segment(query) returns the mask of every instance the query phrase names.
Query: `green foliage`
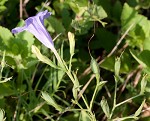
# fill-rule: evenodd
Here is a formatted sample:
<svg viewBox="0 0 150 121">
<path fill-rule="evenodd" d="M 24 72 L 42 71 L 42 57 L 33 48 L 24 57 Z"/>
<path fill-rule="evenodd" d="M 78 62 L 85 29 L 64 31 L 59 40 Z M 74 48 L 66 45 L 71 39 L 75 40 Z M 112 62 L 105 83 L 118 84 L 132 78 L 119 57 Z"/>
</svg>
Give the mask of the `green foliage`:
<svg viewBox="0 0 150 121">
<path fill-rule="evenodd" d="M 150 29 L 149 30 L 150 22 L 147 18 L 147 17 L 144 16 L 139 14 L 138 13 L 135 9 L 131 7 L 127 4 L 124 4 L 122 13 L 121 18 L 122 31 L 126 30 L 131 24 L 134 24 L 134 26 L 130 31 L 128 34 L 129 34 L 129 39 L 128 37 L 126 41 L 130 44 L 128 45 L 130 45 L 134 47 L 138 47 L 143 50 L 144 49 L 149 49 L 148 45 L 146 43 L 150 42 L 149 41 Z"/>
<path fill-rule="evenodd" d="M 104 98 L 106 97 L 103 97 L 100 103 L 101 103 L 101 105 L 102 109 L 107 117 L 108 119 L 110 116 L 110 112 L 108 104 L 106 99 Z"/>
<path fill-rule="evenodd" d="M 18 0 L 1 0 L 0 3 L 0 84 L 0 120 L 6 120 L 10 121 L 14 120 L 27 121 L 41 120 L 62 121 L 83 121 L 110 120 L 114 121 L 133 120 L 140 120 L 149 121 L 150 117 L 143 118 L 146 111 L 145 106 L 149 106 L 150 100 L 149 93 L 150 95 L 150 66 L 149 62 L 150 54 L 150 24 L 149 17 L 150 0 L 127 0 L 126 2 L 118 0 L 56 0 L 43 2 L 43 0 L 29 1 L 23 2 L 22 13 L 23 11 L 23 19 L 25 19 L 29 16 L 33 16 L 38 12 L 46 9 L 53 14 L 43 22 L 53 39 L 56 50 L 51 51 L 40 43 L 32 34 L 26 31 L 13 35 L 10 30 L 17 26 L 24 26 L 24 20 L 20 19 L 19 16 L 21 9 L 19 9 L 20 1 Z"/>
<path fill-rule="evenodd" d="M 37 47 L 33 45 L 32 47 L 32 51 L 36 56 L 38 59 L 44 63 L 46 63 L 46 64 L 51 66 L 52 67 L 57 69 L 58 68 L 50 59 L 45 56 L 42 55 L 40 51 Z"/>
<path fill-rule="evenodd" d="M 9 0 L 1 0 L 0 3 L 0 13 L 6 10 L 7 9 L 5 5 L 4 4 Z"/>
<path fill-rule="evenodd" d="M 55 109 L 61 112 L 62 112 L 63 109 L 62 108 L 60 105 L 58 105 L 52 97 L 47 94 L 49 93 L 43 92 L 42 93 L 42 98 L 50 105 L 54 107 L 55 107 Z"/>
</svg>

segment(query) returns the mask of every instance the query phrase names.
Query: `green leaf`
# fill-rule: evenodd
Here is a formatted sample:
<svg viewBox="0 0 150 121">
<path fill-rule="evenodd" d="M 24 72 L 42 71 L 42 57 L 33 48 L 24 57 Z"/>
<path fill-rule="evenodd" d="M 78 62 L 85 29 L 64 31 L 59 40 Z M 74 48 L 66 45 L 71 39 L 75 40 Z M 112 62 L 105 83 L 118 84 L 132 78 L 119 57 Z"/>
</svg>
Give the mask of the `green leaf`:
<svg viewBox="0 0 150 121">
<path fill-rule="evenodd" d="M 7 8 L 4 4 L 9 0 L 1 0 L 0 3 L 0 13 L 6 10 Z"/>
<path fill-rule="evenodd" d="M 94 9 L 92 10 L 93 18 L 97 17 L 96 18 L 100 20 L 101 20 L 107 17 L 107 13 L 105 11 L 102 6 L 99 6 L 95 5 L 90 9 Z"/>
<path fill-rule="evenodd" d="M 8 0 L 1 0 L 0 3 L 0 5 L 4 5 Z"/>
<path fill-rule="evenodd" d="M 42 62 L 47 64 L 54 68 L 59 69 L 59 67 L 53 63 L 50 59 L 43 55 L 42 55 L 40 51 L 36 46 L 32 45 L 32 51 L 41 62 L 42 60 Z"/>
<path fill-rule="evenodd" d="M 135 51 L 131 50 L 130 51 L 131 55 L 133 56 L 136 61 L 144 67 L 147 67 L 145 63 L 141 60 Z"/>
<path fill-rule="evenodd" d="M 149 64 L 150 56 L 150 51 L 149 50 L 145 50 L 143 51 L 139 54 L 138 55 L 135 51 L 131 50 L 133 51 L 130 50 L 131 55 L 135 58 L 137 62 L 143 66 L 145 68 L 150 68 L 150 62 Z"/>
<path fill-rule="evenodd" d="M 147 76 L 146 74 L 145 77 L 144 75 L 141 81 L 141 89 L 140 94 L 144 94 L 147 83 L 146 75 Z"/>
<path fill-rule="evenodd" d="M 63 108 L 55 102 L 55 101 L 48 93 L 44 92 L 42 92 L 42 97 L 48 104 L 52 106 L 57 110 L 61 112 L 63 111 Z"/>
<path fill-rule="evenodd" d="M 136 68 L 136 64 L 134 67 L 131 62 L 133 61 L 133 59 L 131 55 L 131 53 L 130 55 L 128 51 L 126 52 L 124 52 L 120 58 L 121 59 L 121 63 L 120 67 L 121 65 L 119 73 L 128 73 Z M 116 57 L 115 56 L 111 56 L 111 57 L 105 59 L 104 62 L 100 64 L 100 67 L 110 71 L 115 72 L 114 67 L 115 63 L 115 59 Z"/>
<path fill-rule="evenodd" d="M 128 25 L 128 27 L 131 22 L 131 19 L 132 21 L 137 14 L 136 10 L 135 10 L 132 8 L 126 3 L 125 3 L 123 7 L 122 16 L 121 14 L 121 19 L 122 25 L 123 27 Z M 131 17 L 131 15 L 132 15 L 132 16 Z"/>
<path fill-rule="evenodd" d="M 111 16 L 112 12 L 112 1 L 111 0 L 94 0 L 95 3 L 97 1 L 97 5 L 101 5 L 104 9 L 108 15 L 109 16 Z"/>
<path fill-rule="evenodd" d="M 29 51 L 31 49 L 31 46 L 34 44 L 35 38 L 34 37 L 33 34 L 31 34 L 30 32 L 27 31 L 24 31 L 18 34 L 16 34 L 16 38 L 20 39 L 18 41 L 20 41 L 21 44 L 21 41 L 25 41 L 24 43 L 26 42 L 27 47 Z M 23 42 L 22 43 L 23 43 Z"/>
<path fill-rule="evenodd" d="M 87 111 L 81 110 L 81 115 L 79 119 L 79 121 L 91 121 L 91 117 L 90 117 L 89 113 L 85 112 Z"/>
<path fill-rule="evenodd" d="M 116 35 L 109 31 L 104 28 L 97 28 L 96 31 L 95 35 L 96 39 L 92 40 L 90 43 L 90 48 L 92 49 L 96 49 L 103 48 L 108 52 L 110 52 L 112 50 L 116 43 L 117 37 Z"/>
<path fill-rule="evenodd" d="M 71 26 L 80 34 L 84 34 L 88 33 L 88 31 L 92 26 L 93 28 L 93 22 L 88 19 L 84 19 L 86 20 L 72 20 Z"/>
<path fill-rule="evenodd" d="M 75 13 L 78 13 L 79 12 L 79 8 L 78 4 L 74 1 L 67 0 L 65 1 Z"/>
<path fill-rule="evenodd" d="M 135 113 L 134 115 L 135 117 L 139 116 L 145 103 L 146 99 L 144 99 L 141 105 Z"/>
<path fill-rule="evenodd" d="M 62 22 L 66 30 L 69 30 L 70 29 L 70 25 L 72 20 L 72 18 L 70 14 L 68 9 L 63 9 L 62 12 Z"/>
<path fill-rule="evenodd" d="M 89 19 L 93 21 L 97 21 L 100 22 L 104 27 L 106 23 L 102 21 L 101 20 L 107 17 L 107 13 L 105 11 L 102 6 L 93 5 L 93 4 L 89 6 L 87 10 L 87 12 L 85 12 L 85 16 L 91 18 Z"/>
<path fill-rule="evenodd" d="M 4 117 L 5 113 L 6 112 L 2 109 L 0 109 L 0 121 L 5 121 L 6 118 Z"/>
<path fill-rule="evenodd" d="M 7 96 L 9 96 L 15 94 L 15 90 L 13 90 L 12 84 L 9 82 L 5 83 L 0 83 L 0 97 Z"/>
<path fill-rule="evenodd" d="M 108 81 L 100 81 L 98 84 L 98 85 L 97 94 L 107 82 Z"/>
<path fill-rule="evenodd" d="M 90 65 L 92 70 L 94 74 L 100 74 L 100 69 L 98 64 L 96 60 L 92 57 L 91 56 L 91 61 Z"/>
<path fill-rule="evenodd" d="M 115 63 L 115 70 L 114 68 L 115 72 L 115 76 L 117 76 L 118 78 L 120 69 L 121 63 L 120 58 L 116 58 Z"/>
<path fill-rule="evenodd" d="M 116 20 L 118 21 L 116 22 L 120 22 L 121 13 L 122 11 L 122 3 L 118 0 L 117 0 L 114 5 L 112 9 L 113 18 Z"/>
<path fill-rule="evenodd" d="M 149 45 L 150 41 L 150 38 L 149 37 L 145 39 L 143 43 L 143 49 L 146 50 L 150 50 L 150 43 Z"/>
<path fill-rule="evenodd" d="M 138 14 L 137 10 L 136 10 L 128 5 L 126 2 L 123 7 L 122 15 L 121 16 L 122 32 L 126 31 L 130 26 L 130 25 L 134 24 L 134 27 L 131 28 L 128 34 L 128 37 L 126 39 L 127 43 L 131 46 L 133 47 L 137 47 L 141 49 L 145 49 L 148 47 L 144 48 L 145 46 L 144 42 L 145 43 L 148 43 L 143 41 L 147 41 L 147 40 L 150 36 L 150 22 L 147 17 L 146 17 L 142 15 Z"/>
<path fill-rule="evenodd" d="M 65 29 L 61 22 L 57 19 L 55 17 L 51 16 L 50 19 L 49 17 L 47 21 L 50 27 L 51 26 L 55 31 L 55 32 L 59 34 L 60 33 L 64 33 L 65 31 Z"/>
<path fill-rule="evenodd" d="M 80 85 L 77 77 L 75 73 L 73 72 L 74 81 L 73 84 L 74 84 L 72 90 L 74 99 L 77 100 L 78 96 L 78 92 L 80 91 Z"/>
<path fill-rule="evenodd" d="M 10 33 L 10 29 L 9 31 L 8 29 L 1 26 L 0 27 L 0 44 L 4 43 L 3 44 L 9 47 L 10 45 L 11 47 L 10 42 L 13 38 L 14 38 L 11 32 Z M 2 42 L 3 43 L 1 43 L 1 42 Z"/>
<path fill-rule="evenodd" d="M 74 55 L 75 43 L 75 41 L 74 34 L 70 32 L 68 32 L 68 36 L 70 47 L 70 54 L 71 56 Z"/>
<path fill-rule="evenodd" d="M 107 118 L 109 118 L 110 114 L 110 110 L 106 99 L 104 98 L 106 97 L 103 97 L 100 103 L 101 107 Z"/>
<path fill-rule="evenodd" d="M 88 6 L 88 2 L 90 1 L 86 0 L 76 0 L 76 4 L 77 4 L 81 7 Z"/>
<path fill-rule="evenodd" d="M 149 69 L 150 67 L 150 62 L 149 64 L 150 56 L 150 51 L 149 50 L 145 50 L 141 52 L 139 56 L 139 58 L 144 64 L 145 62 L 145 64 Z"/>
<path fill-rule="evenodd" d="M 143 8 L 144 9 L 149 9 L 150 5 L 150 0 L 146 0 L 142 1 L 143 0 L 138 0 L 138 2 L 139 6 Z"/>
<path fill-rule="evenodd" d="M 7 8 L 4 6 L 0 6 L 0 13 L 6 10 Z"/>
</svg>

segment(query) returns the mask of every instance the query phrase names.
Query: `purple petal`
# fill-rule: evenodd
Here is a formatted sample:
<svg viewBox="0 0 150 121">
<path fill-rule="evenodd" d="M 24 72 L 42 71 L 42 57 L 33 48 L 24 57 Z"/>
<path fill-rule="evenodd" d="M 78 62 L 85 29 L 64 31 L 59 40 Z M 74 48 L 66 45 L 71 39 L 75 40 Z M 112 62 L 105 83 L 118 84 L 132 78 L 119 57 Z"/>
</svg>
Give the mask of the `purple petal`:
<svg viewBox="0 0 150 121">
<path fill-rule="evenodd" d="M 42 12 L 39 12 L 36 16 L 30 17 L 29 18 L 25 20 L 25 26 L 23 27 L 18 27 L 12 30 L 12 33 L 16 33 L 21 32 L 25 30 L 29 31 L 30 32 L 42 43 L 47 47 L 53 50 L 54 46 L 52 39 L 50 35 L 46 29 L 44 25 L 44 19 L 49 17 L 52 14 L 46 10 Z"/>
<path fill-rule="evenodd" d="M 13 29 L 12 30 L 11 32 L 15 34 L 20 32 L 24 31 L 26 27 L 25 26 L 23 27 L 17 27 Z"/>
</svg>

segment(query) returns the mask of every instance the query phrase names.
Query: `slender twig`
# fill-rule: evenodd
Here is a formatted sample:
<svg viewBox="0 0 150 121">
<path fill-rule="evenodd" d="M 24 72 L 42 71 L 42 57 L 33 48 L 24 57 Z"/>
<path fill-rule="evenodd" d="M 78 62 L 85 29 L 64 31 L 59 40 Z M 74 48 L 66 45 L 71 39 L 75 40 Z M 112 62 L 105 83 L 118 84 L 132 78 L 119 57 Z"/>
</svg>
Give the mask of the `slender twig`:
<svg viewBox="0 0 150 121">
<path fill-rule="evenodd" d="M 118 41 L 117 43 L 112 50 L 106 57 L 105 59 L 104 59 L 102 60 L 98 63 L 99 65 L 103 62 L 104 62 L 106 58 L 107 58 L 111 56 L 116 50 L 122 41 L 131 29 L 134 25 L 135 24 L 131 24 L 129 27 L 121 37 Z M 89 67 L 79 76 L 79 80 L 80 79 L 85 76 L 89 74 L 91 71 L 90 67 Z"/>
<path fill-rule="evenodd" d="M 118 93 L 118 98 L 119 98 L 123 91 L 124 91 L 127 84 L 131 78 L 132 77 L 137 73 L 138 73 L 138 71 L 142 69 L 141 65 L 139 65 L 138 68 L 130 72 L 127 76 L 127 77 L 124 82 L 122 87 L 121 87 L 119 95 Z"/>
<path fill-rule="evenodd" d="M 29 1 L 30 0 L 25 0 L 23 4 L 23 5 L 27 6 L 26 5 Z"/>
<path fill-rule="evenodd" d="M 63 33 L 59 33 L 54 39 L 53 37 L 53 41 L 54 41 Z"/>
<path fill-rule="evenodd" d="M 141 65 L 136 75 L 133 83 L 134 87 L 136 87 L 141 77 L 142 67 Z"/>
<path fill-rule="evenodd" d="M 110 57 L 116 50 L 122 41 L 131 29 L 132 28 L 134 24 L 131 24 L 128 29 L 127 29 L 123 35 L 122 37 L 121 35 L 121 37 L 114 48 L 112 50 L 107 56 L 108 57 Z"/>
<path fill-rule="evenodd" d="M 123 35 L 119 40 L 116 45 L 109 54 L 108 54 L 106 58 L 102 60 L 98 63 L 100 65 L 104 60 L 112 55 L 115 51 L 121 42 L 125 37 L 130 30 L 133 26 L 135 24 L 132 24 L 126 31 Z M 79 93 L 78 95 L 78 99 L 80 99 L 81 95 L 82 95 L 89 84 L 90 84 L 91 80 L 93 80 L 95 76 L 96 75 L 92 75 L 88 82 L 86 84 L 83 88 Z M 91 72 L 91 68 L 89 67 L 79 76 L 79 80 L 80 79 L 84 76 L 85 76 Z"/>
<path fill-rule="evenodd" d="M 90 83 L 93 79 L 95 75 L 93 74 L 89 80 L 84 86 L 81 91 L 80 91 L 78 95 L 78 99 L 80 99 L 86 89 Z"/>
<path fill-rule="evenodd" d="M 44 3 L 44 5 L 46 5 L 48 1 L 49 0 L 46 0 Z M 43 7 L 39 10 L 42 11 L 44 7 L 45 6 L 41 6 Z"/>
<path fill-rule="evenodd" d="M 140 94 L 138 95 L 137 95 L 126 100 L 122 102 L 115 105 L 115 108 L 118 107 L 123 104 L 127 102 L 140 96 L 143 96 Z"/>
<path fill-rule="evenodd" d="M 96 96 L 96 95 L 98 88 L 99 85 L 97 84 L 94 91 L 92 98 L 90 102 L 90 108 L 89 106 L 90 110 L 92 110 L 93 103 Z"/>
<path fill-rule="evenodd" d="M 23 10 L 25 17 L 28 17 L 28 14 L 25 8 L 27 3 L 29 2 L 29 0 L 25 0 L 23 3 L 22 8 L 23 6 Z"/>
<path fill-rule="evenodd" d="M 20 0 L 20 7 L 19 5 L 20 13 L 20 19 L 22 19 L 23 13 L 23 4 L 22 0 Z"/>
<path fill-rule="evenodd" d="M 109 90 L 105 84 L 104 87 L 106 91 L 109 98 L 111 98 L 111 92 L 110 94 Z"/>
<path fill-rule="evenodd" d="M 137 72 L 137 68 L 136 70 L 134 70 L 128 74 L 128 75 L 125 81 L 124 82 L 124 83 L 121 89 L 121 94 L 123 92 L 127 84 L 131 77 L 135 76 L 133 75 Z"/>
<path fill-rule="evenodd" d="M 142 113 L 146 111 L 150 111 L 150 107 L 147 108 L 141 111 L 141 113 Z"/>
<path fill-rule="evenodd" d="M 39 67 L 39 61 L 36 65 L 35 69 L 32 74 L 31 83 L 32 85 L 37 71 L 38 65 Z"/>
</svg>

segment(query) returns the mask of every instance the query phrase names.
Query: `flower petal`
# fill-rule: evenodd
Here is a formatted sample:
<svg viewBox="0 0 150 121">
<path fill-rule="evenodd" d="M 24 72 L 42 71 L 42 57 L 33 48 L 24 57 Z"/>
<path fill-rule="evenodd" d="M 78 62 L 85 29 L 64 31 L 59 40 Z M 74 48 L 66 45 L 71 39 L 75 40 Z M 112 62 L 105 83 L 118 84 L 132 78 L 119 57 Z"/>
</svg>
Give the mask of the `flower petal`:
<svg viewBox="0 0 150 121">
<path fill-rule="evenodd" d="M 30 17 L 29 18 L 25 20 L 25 26 L 23 27 L 18 27 L 12 30 L 12 33 L 16 33 L 21 32 L 25 30 L 29 31 L 30 32 L 42 43 L 47 47 L 53 50 L 54 49 L 54 45 L 52 39 L 50 35 L 46 29 L 44 25 L 44 19 L 49 17 L 52 14 L 46 10 L 42 12 L 39 12 L 36 16 Z"/>
<path fill-rule="evenodd" d="M 11 32 L 15 34 L 21 32 L 25 30 L 26 26 L 22 27 L 17 27 L 13 29 L 12 30 Z"/>
</svg>

